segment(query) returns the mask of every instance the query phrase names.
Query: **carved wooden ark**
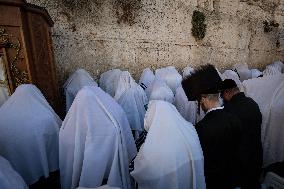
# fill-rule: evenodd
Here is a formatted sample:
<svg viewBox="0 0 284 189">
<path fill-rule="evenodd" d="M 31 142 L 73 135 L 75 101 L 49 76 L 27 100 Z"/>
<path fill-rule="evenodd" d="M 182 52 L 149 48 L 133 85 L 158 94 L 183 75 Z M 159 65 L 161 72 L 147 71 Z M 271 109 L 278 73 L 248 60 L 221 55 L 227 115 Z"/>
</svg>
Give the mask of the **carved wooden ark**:
<svg viewBox="0 0 284 189">
<path fill-rule="evenodd" d="M 5 88 L 8 94 L 12 94 L 18 85 L 25 83 L 33 83 L 40 89 L 51 105 L 55 110 L 59 111 L 59 94 L 55 69 L 50 28 L 53 26 L 53 22 L 45 9 L 28 3 L 24 0 L 0 0 L 0 79 L 0 87 Z"/>
</svg>

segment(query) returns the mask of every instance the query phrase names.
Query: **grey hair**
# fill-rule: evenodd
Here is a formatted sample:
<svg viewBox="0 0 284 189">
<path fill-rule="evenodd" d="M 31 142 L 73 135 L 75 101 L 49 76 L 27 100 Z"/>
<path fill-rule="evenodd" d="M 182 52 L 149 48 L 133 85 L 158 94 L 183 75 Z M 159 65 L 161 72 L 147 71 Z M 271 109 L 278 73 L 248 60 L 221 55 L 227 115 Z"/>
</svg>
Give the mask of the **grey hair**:
<svg viewBox="0 0 284 189">
<path fill-rule="evenodd" d="M 217 94 L 211 94 L 201 95 L 204 97 L 208 98 L 210 100 L 219 101 L 220 95 L 220 93 L 215 93 Z"/>
</svg>

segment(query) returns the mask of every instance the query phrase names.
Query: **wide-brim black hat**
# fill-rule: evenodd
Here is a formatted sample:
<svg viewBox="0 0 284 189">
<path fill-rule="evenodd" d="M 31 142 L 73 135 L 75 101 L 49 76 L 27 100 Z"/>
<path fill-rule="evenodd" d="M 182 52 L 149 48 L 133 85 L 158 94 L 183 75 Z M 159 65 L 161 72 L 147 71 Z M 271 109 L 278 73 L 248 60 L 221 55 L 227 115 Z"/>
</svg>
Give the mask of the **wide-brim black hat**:
<svg viewBox="0 0 284 189">
<path fill-rule="evenodd" d="M 215 94 L 219 93 L 219 89 L 222 82 L 222 80 L 214 66 L 210 64 L 200 66 L 192 75 L 185 78 L 182 82 L 182 86 L 189 101 L 192 101 L 199 100 L 202 94 Z"/>
</svg>

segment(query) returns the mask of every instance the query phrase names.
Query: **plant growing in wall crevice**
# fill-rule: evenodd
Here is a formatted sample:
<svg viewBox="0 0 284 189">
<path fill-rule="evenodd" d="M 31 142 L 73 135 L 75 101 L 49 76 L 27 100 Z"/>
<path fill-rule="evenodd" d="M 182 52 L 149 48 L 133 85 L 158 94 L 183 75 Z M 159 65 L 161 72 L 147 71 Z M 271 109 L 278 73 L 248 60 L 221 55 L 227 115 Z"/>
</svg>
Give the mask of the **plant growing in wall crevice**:
<svg viewBox="0 0 284 189">
<path fill-rule="evenodd" d="M 203 39 L 205 36 L 206 31 L 206 27 L 207 27 L 205 23 L 205 14 L 203 12 L 196 10 L 194 10 L 192 17 L 192 27 L 191 32 L 194 37 L 199 40 Z"/>
</svg>

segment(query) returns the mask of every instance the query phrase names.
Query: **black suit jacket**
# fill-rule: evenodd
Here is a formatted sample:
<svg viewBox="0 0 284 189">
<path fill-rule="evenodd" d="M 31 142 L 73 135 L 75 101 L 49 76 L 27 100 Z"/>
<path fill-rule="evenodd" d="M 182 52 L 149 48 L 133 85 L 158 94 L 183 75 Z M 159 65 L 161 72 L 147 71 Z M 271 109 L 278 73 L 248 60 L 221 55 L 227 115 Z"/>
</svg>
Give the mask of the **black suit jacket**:
<svg viewBox="0 0 284 189">
<path fill-rule="evenodd" d="M 225 111 L 235 114 L 241 120 L 242 124 L 242 131 L 241 148 L 242 154 L 241 158 L 242 164 L 242 176 L 243 188 L 255 188 L 249 182 L 258 182 L 261 171 L 263 156 L 262 146 L 261 139 L 261 131 L 262 115 L 259 108 L 258 104 L 252 99 L 248 97 L 246 97 L 244 93 L 240 92 L 232 97 L 230 101 L 226 103 L 224 107 Z"/>
<path fill-rule="evenodd" d="M 196 129 L 199 137 L 203 152 L 204 158 L 204 164 L 206 184 L 207 188 L 229 189 L 238 186 L 240 175 L 240 160 L 239 147 L 241 135 L 241 121 L 234 115 L 227 112 L 222 109 L 218 109 L 212 111 L 205 115 L 205 116 L 201 121 L 196 124 Z"/>
</svg>

